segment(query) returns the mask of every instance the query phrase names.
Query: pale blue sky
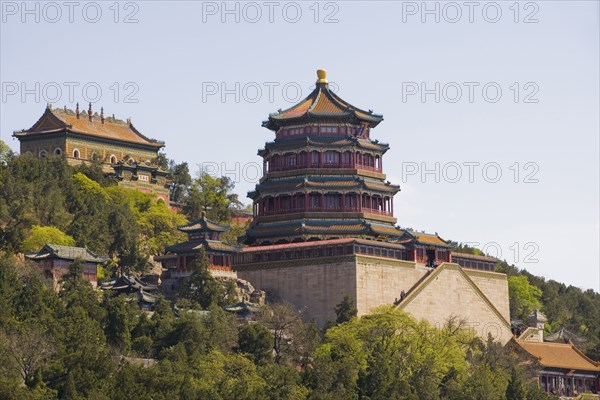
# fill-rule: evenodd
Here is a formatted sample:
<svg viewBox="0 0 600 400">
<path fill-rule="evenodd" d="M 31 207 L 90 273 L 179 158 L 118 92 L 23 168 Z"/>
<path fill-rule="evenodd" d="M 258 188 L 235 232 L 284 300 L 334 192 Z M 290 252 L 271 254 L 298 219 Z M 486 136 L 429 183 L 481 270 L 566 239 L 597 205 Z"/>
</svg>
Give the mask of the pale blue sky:
<svg viewBox="0 0 600 400">
<path fill-rule="evenodd" d="M 431 14 L 423 14 L 422 2 L 345 1 L 319 2 L 226 3 L 231 14 L 223 13 L 222 2 L 182 2 L 144 1 L 118 3 L 119 15 L 113 2 L 76 2 L 70 23 L 69 9 L 61 3 L 27 3 L 30 14 L 23 12 L 21 2 L 3 2 L 0 46 L 2 91 L 0 123 L 1 138 L 17 151 L 19 142 L 10 138 L 12 131 L 30 127 L 42 113 L 47 100 L 56 100 L 55 106 L 86 106 L 84 96 L 95 97 L 95 85 L 103 91 L 94 108 L 124 119 L 131 116 L 136 127 L 146 135 L 166 141 L 168 157 L 193 164 L 222 163 L 238 181 L 236 190 L 246 202 L 245 193 L 253 188 L 257 149 L 274 136 L 259 124 L 273 111 L 291 106 L 299 87 L 305 97 L 316 79 L 315 69 L 326 68 L 341 97 L 357 106 L 383 114 L 385 119 L 371 136 L 392 146 L 382 161 L 389 179 L 403 187 L 394 202 L 399 225 L 438 233 L 445 239 L 486 244 L 491 254 L 499 246 L 502 258 L 537 275 L 600 291 L 599 253 L 599 10 L 597 1 L 499 2 L 476 2 L 471 10 L 464 3 L 426 2 Z M 408 175 L 415 167 L 433 169 L 439 162 L 440 180 L 436 183 L 434 175 Z M 433 93 L 420 98 L 421 84 L 434 92 L 439 81 L 440 102 Z M 472 184 L 467 174 L 469 162 L 478 162 Z M 71 103 L 66 82 L 73 82 L 75 97 Z M 503 175 L 496 184 L 491 182 L 498 166 Z M 496 88 L 503 90 L 498 102 L 493 102 Z M 221 99 L 222 85 L 232 91 Z M 455 179 L 458 164 L 464 176 Z M 473 101 L 469 102 L 469 84 L 473 89 Z M 453 103 L 459 87 L 463 96 Z M 487 175 L 482 176 L 482 166 L 488 164 Z M 22 99 L 23 87 L 32 91 Z M 126 16 L 138 22 L 123 23 Z M 515 184 L 515 169 L 520 171 Z"/>
</svg>

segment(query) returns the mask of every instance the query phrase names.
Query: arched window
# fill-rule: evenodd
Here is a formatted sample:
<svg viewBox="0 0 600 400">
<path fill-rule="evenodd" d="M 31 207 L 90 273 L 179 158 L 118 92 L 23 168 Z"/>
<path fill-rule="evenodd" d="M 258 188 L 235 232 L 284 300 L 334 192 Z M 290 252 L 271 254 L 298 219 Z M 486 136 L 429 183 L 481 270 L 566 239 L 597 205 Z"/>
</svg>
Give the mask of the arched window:
<svg viewBox="0 0 600 400">
<path fill-rule="evenodd" d="M 40 150 L 38 154 L 39 158 L 46 158 L 47 156 L 47 152 L 44 148 L 43 150 Z"/>
<path fill-rule="evenodd" d="M 116 164 L 117 162 L 117 158 L 114 154 L 110 156 L 110 163 L 112 164 Z"/>
<path fill-rule="evenodd" d="M 54 149 L 54 155 L 60 156 L 62 153 L 62 152 L 61 148 L 58 147 Z"/>
<path fill-rule="evenodd" d="M 74 149 L 73 152 L 73 158 L 79 159 L 80 157 L 80 151 L 78 149 Z"/>
</svg>

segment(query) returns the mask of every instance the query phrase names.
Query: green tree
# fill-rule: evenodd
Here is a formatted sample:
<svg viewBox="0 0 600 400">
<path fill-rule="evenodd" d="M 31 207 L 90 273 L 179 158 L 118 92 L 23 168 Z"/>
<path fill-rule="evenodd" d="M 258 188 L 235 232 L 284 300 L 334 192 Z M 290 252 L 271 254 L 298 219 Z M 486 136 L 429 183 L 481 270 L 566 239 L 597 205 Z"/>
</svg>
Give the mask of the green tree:
<svg viewBox="0 0 600 400">
<path fill-rule="evenodd" d="M 249 355 L 256 364 L 263 364 L 271 360 L 273 356 L 273 336 L 269 330 L 263 325 L 259 323 L 253 323 L 251 324 L 247 324 L 241 327 L 239 332 L 237 350 L 242 353 Z"/>
<path fill-rule="evenodd" d="M 190 276 L 185 280 L 181 287 L 179 294 L 180 297 L 188 300 L 204 309 L 208 309 L 213 304 L 221 304 L 225 296 L 225 291 L 222 284 L 215 279 L 211 274 L 210 269 L 210 263 L 205 251 L 202 248 L 196 255 L 194 266 L 194 270 Z"/>
<path fill-rule="evenodd" d="M 52 244 L 68 246 L 75 246 L 75 240 L 70 236 L 55 227 L 34 225 L 31 229 L 30 234 L 21 244 L 20 249 L 23 252 L 31 252 L 40 250 L 45 244 Z"/>
<path fill-rule="evenodd" d="M 4 141 L 0 140 L 0 165 L 5 165 L 14 157 L 14 153 L 10 148 Z"/>
<path fill-rule="evenodd" d="M 345 295 L 341 302 L 335 306 L 334 310 L 336 314 L 336 324 L 340 324 L 348 321 L 357 315 L 357 310 L 351 297 L 347 295 Z"/>
<path fill-rule="evenodd" d="M 105 293 L 102 306 L 106 311 L 105 335 L 108 343 L 114 346 L 122 352 L 126 354 L 131 350 L 131 333 L 133 322 L 135 316 L 131 302 L 126 302 L 125 296 L 113 295 L 110 293 Z"/>
<path fill-rule="evenodd" d="M 541 307 L 540 298 L 542 295 L 542 291 L 535 286 L 530 284 L 528 278 L 522 275 L 510 276 L 508 279 L 509 290 L 510 310 L 511 318 L 521 318 L 525 319 L 532 311 Z"/>
<path fill-rule="evenodd" d="M 218 178 L 210 176 L 208 173 L 201 172 L 189 188 L 188 193 L 183 209 L 188 219 L 192 220 L 200 218 L 202 212 L 206 212 L 207 217 L 213 220 L 223 222 L 229 221 L 231 218 L 230 206 L 234 205 L 239 205 L 240 203 L 236 194 L 232 192 L 234 185 L 233 181 L 229 178 L 225 176 Z"/>
<path fill-rule="evenodd" d="M 192 183 L 192 179 L 189 171 L 189 167 L 187 162 L 176 164 L 173 162 L 169 169 L 171 174 L 172 180 L 170 191 L 170 198 L 174 201 L 179 203 L 184 202 L 188 193 L 188 189 Z"/>
<path fill-rule="evenodd" d="M 527 392 L 525 386 L 522 381 L 522 379 L 515 367 L 511 371 L 510 379 L 509 379 L 506 391 L 506 400 L 527 400 L 527 395 L 526 397 Z"/>
</svg>

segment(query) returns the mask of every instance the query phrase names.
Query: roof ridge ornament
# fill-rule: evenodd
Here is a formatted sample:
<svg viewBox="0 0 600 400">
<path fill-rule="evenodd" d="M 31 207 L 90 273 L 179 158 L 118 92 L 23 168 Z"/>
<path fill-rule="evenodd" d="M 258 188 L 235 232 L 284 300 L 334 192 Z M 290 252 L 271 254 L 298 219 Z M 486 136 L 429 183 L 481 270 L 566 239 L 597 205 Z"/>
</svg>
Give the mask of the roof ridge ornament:
<svg viewBox="0 0 600 400">
<path fill-rule="evenodd" d="M 88 109 L 88 118 L 91 123 L 92 121 L 92 114 L 93 116 L 92 109 L 92 104 L 90 101 Z"/>
<path fill-rule="evenodd" d="M 328 84 L 327 75 L 327 70 L 325 69 L 318 69 L 317 71 L 317 75 L 318 79 L 316 82 L 316 84 L 323 84 L 327 85 Z"/>
<path fill-rule="evenodd" d="M 79 119 L 80 115 L 79 103 L 77 101 L 76 106 L 76 111 L 75 109 L 76 114 L 76 118 Z"/>
</svg>

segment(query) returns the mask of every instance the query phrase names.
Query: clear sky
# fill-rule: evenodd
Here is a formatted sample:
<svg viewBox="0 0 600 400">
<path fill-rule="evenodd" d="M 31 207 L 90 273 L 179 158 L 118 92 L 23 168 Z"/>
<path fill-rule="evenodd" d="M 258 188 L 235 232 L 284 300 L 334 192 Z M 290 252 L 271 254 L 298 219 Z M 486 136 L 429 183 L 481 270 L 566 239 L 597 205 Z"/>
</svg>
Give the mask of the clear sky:
<svg viewBox="0 0 600 400">
<path fill-rule="evenodd" d="M 269 2 L 134 1 L 130 2 L 1 2 L 0 58 L 2 90 L 0 125 L 1 138 L 18 151 L 18 142 L 10 137 L 13 131 L 30 127 L 41 115 L 47 102 L 73 109 L 77 100 L 83 109 L 91 99 L 94 109 L 123 119 L 131 117 L 136 128 L 148 136 L 166 141 L 167 156 L 231 176 L 241 197 L 255 185 L 260 158 L 255 154 L 274 134 L 259 125 L 271 112 L 288 107 L 308 94 L 316 79 L 315 69 L 325 68 L 339 95 L 356 106 L 383 114 L 385 119 L 372 133 L 373 138 L 389 143 L 391 148 L 382 161 L 389 180 L 402 186 L 394 202 L 399 225 L 437 233 L 443 238 L 474 244 L 537 275 L 600 292 L 599 227 L 599 7 L 597 1 L 478 2 L 403 2 L 399 1 Z"/>
</svg>

